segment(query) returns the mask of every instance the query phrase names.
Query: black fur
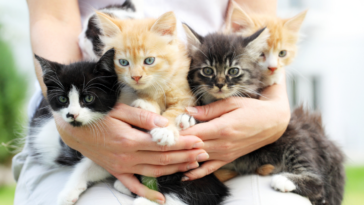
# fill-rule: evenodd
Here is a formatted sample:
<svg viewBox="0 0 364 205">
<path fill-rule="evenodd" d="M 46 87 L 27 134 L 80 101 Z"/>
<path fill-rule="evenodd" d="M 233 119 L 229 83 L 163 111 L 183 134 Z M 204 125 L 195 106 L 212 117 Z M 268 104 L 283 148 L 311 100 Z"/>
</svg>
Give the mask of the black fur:
<svg viewBox="0 0 364 205">
<path fill-rule="evenodd" d="M 344 158 L 340 149 L 332 142 L 327 138 L 322 125 L 320 114 L 312 114 L 300 107 L 293 112 L 288 126 L 282 137 L 275 142 L 250 153 L 239 158 L 224 167 L 242 174 L 255 174 L 257 169 L 263 165 L 269 164 L 274 165 L 275 168 L 272 174 L 279 174 L 285 176 L 295 184 L 296 188 L 293 192 L 308 197 L 313 205 L 319 205 L 327 204 L 332 205 L 340 205 L 343 198 L 345 180 L 345 176 L 343 164 Z M 191 89 L 199 99 L 203 95 L 214 95 L 206 88 L 203 93 L 195 90 L 202 85 L 211 87 L 216 86 L 217 78 L 213 77 L 209 78 L 201 74 L 201 70 L 205 65 L 205 61 L 214 62 L 219 62 L 214 66 L 218 70 L 223 70 L 223 65 L 232 60 L 234 55 L 238 56 L 244 54 L 244 47 L 250 42 L 259 36 L 261 30 L 249 37 L 245 38 L 237 36 L 218 34 L 211 34 L 205 37 L 195 36 L 202 44 L 196 49 L 190 49 L 191 62 L 191 68 L 188 76 Z M 258 97 L 263 85 L 260 81 L 262 76 L 260 67 L 254 62 L 250 63 L 246 60 L 244 68 L 249 79 L 243 80 L 229 80 L 226 75 L 225 83 L 233 85 L 238 83 L 244 86 L 252 86 L 248 91 L 240 90 L 241 94 L 234 96 Z M 204 105 L 210 103 L 201 99 L 199 105 Z"/>
<path fill-rule="evenodd" d="M 211 174 L 199 179 L 192 181 L 180 181 L 184 175 L 183 173 L 176 173 L 176 174 L 165 176 L 159 177 L 157 178 L 159 191 L 164 194 L 169 194 L 173 193 L 177 195 L 183 202 L 189 205 L 216 205 L 221 203 L 229 194 L 228 188 L 215 177 L 215 175 Z"/>
<path fill-rule="evenodd" d="M 57 111 L 69 105 L 67 104 L 62 104 L 58 101 L 56 96 L 62 95 L 66 96 L 74 85 L 80 92 L 80 103 L 81 107 L 86 107 L 95 112 L 106 113 L 112 109 L 116 102 L 119 96 L 117 75 L 114 69 L 113 57 L 114 55 L 114 50 L 110 49 L 97 63 L 89 62 L 78 62 L 68 65 L 64 65 L 54 62 L 48 61 L 36 55 L 35 56 L 41 64 L 43 70 L 44 76 L 43 75 L 44 82 L 47 87 L 47 91 L 48 101 L 53 111 Z M 97 97 L 93 103 L 89 104 L 85 104 L 82 98 L 89 94 L 92 94 Z"/>
</svg>

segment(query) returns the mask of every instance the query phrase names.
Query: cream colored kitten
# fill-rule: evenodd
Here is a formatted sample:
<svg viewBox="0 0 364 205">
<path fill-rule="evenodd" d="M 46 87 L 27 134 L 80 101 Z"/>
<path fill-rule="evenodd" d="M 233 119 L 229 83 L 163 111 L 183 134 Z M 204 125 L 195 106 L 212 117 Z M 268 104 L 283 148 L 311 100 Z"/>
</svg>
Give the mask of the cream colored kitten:
<svg viewBox="0 0 364 205">
<path fill-rule="evenodd" d="M 241 9 L 233 0 L 232 2 L 230 10 L 226 23 L 226 31 L 240 34 L 244 36 L 248 36 L 260 29 L 264 27 L 268 28 L 270 33 L 270 37 L 268 40 L 268 48 L 262 53 L 261 60 L 265 63 L 264 72 L 264 77 L 263 81 L 266 86 L 268 86 L 281 81 L 283 77 L 283 67 L 287 65 L 291 64 L 296 54 L 297 49 L 298 33 L 302 23 L 306 15 L 307 11 L 302 12 L 294 17 L 287 19 L 282 19 L 274 16 L 258 14 L 248 14 Z"/>
<path fill-rule="evenodd" d="M 190 63 L 185 46 L 177 39 L 176 23 L 176 19 L 173 12 L 168 12 L 157 19 L 143 19 L 123 20 L 115 19 L 104 13 L 97 12 L 97 16 L 99 20 L 99 26 L 102 30 L 101 41 L 105 44 L 104 48 L 104 52 L 111 48 L 115 48 L 115 55 L 114 62 L 119 81 L 126 85 L 121 92 L 121 102 L 136 107 L 144 109 L 160 114 L 169 120 L 169 125 L 165 128 L 155 128 L 150 131 L 154 141 L 161 145 L 173 145 L 179 137 L 179 129 L 185 129 L 195 124 L 195 119 L 184 113 L 186 106 L 194 106 L 195 99 L 190 90 L 187 80 L 187 75 Z"/>
</svg>

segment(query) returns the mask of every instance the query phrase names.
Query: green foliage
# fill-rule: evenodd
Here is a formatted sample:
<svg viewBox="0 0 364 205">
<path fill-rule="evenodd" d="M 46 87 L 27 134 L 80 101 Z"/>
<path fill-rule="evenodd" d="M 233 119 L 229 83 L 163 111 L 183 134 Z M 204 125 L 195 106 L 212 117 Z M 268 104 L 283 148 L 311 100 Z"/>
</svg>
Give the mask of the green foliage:
<svg viewBox="0 0 364 205">
<path fill-rule="evenodd" d="M 21 114 L 21 110 L 23 106 L 25 98 L 27 85 L 25 79 L 17 72 L 12 53 L 9 45 L 2 39 L 0 34 L 0 163 L 3 163 L 8 160 L 11 155 L 8 149 L 9 148 L 3 145 L 9 144 L 9 143 L 16 138 L 16 133 L 21 132 L 21 125 L 23 121 L 23 117 Z"/>
<path fill-rule="evenodd" d="M 347 179 L 345 188 L 345 192 L 343 205 L 360 205 L 364 204 L 364 194 L 363 196 L 364 190 L 364 167 L 347 167 L 346 170 Z"/>
</svg>

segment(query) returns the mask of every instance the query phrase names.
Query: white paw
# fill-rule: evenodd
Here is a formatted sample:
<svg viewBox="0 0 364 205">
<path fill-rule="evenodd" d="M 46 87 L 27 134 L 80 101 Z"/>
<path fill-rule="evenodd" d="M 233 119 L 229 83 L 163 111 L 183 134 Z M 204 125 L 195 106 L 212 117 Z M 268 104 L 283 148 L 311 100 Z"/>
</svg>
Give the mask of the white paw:
<svg viewBox="0 0 364 205">
<path fill-rule="evenodd" d="M 139 197 L 135 199 L 133 203 L 133 205 L 158 205 L 158 203 L 154 202 L 142 197 Z"/>
<path fill-rule="evenodd" d="M 176 124 L 178 129 L 180 130 L 184 130 L 189 128 L 190 127 L 194 126 L 196 123 L 196 121 L 193 116 L 191 116 L 187 114 L 183 114 L 179 115 L 176 119 Z"/>
<path fill-rule="evenodd" d="M 170 146 L 175 144 L 178 138 L 178 133 L 177 128 L 175 131 L 167 127 L 165 128 L 156 128 L 152 129 L 150 133 L 152 136 L 152 140 L 158 144 L 163 146 L 165 145 Z"/>
<path fill-rule="evenodd" d="M 296 187 L 294 183 L 286 177 L 282 175 L 274 175 L 271 182 L 271 187 L 282 192 L 290 192 L 296 189 Z"/>
<path fill-rule="evenodd" d="M 124 195 L 132 196 L 132 195 L 131 191 L 127 188 L 118 180 L 116 180 L 114 184 L 114 188 L 121 193 L 126 194 Z"/>
<path fill-rule="evenodd" d="M 72 205 L 76 203 L 78 201 L 80 194 L 84 192 L 87 188 L 87 184 L 85 183 L 86 184 L 82 184 L 76 187 L 71 190 L 69 189 L 65 189 L 59 194 L 58 199 L 57 205 Z"/>
<path fill-rule="evenodd" d="M 138 99 L 134 101 L 131 104 L 132 107 L 140 108 L 146 110 L 156 113 L 157 113 L 157 111 L 155 107 L 150 103 L 142 99 Z"/>
</svg>

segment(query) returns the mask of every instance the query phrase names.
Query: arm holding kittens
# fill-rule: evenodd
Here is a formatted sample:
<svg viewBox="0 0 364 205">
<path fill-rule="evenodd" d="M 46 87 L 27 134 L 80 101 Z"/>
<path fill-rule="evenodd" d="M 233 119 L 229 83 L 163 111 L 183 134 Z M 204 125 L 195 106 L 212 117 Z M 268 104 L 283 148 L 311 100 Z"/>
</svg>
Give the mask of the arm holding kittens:
<svg viewBox="0 0 364 205">
<path fill-rule="evenodd" d="M 262 96 L 259 100 L 247 98 L 230 98 L 203 106 L 192 108 L 188 108 L 189 113 L 197 119 L 203 121 L 210 121 L 208 122 L 199 124 L 189 129 L 182 132 L 181 135 L 194 135 L 200 137 L 204 142 L 204 149 L 209 153 L 209 161 L 205 162 L 202 166 L 185 174 L 187 178 L 184 180 L 192 180 L 197 179 L 212 173 L 221 167 L 248 153 L 274 142 L 283 134 L 289 122 L 290 116 L 290 111 L 286 89 L 285 78 L 281 84 L 271 86 L 267 88 L 262 92 Z"/>
</svg>

